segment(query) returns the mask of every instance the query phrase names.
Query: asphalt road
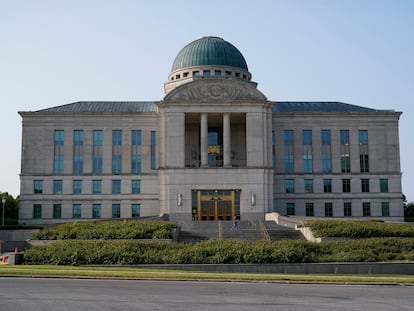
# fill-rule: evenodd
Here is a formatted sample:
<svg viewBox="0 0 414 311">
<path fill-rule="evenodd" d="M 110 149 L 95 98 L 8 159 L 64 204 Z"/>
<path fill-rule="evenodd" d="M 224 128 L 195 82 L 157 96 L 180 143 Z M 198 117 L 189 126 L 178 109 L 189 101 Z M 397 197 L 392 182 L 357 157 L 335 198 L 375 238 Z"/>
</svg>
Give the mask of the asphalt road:
<svg viewBox="0 0 414 311">
<path fill-rule="evenodd" d="M 414 286 L 378 286 L 350 285 L 287 284 L 267 283 L 220 282 L 190 281 L 142 281 L 120 280 L 72 279 L 5 278 L 0 278 L 0 311 L 34 311 L 85 310 L 89 311 L 100 310 L 122 311 L 133 310 L 162 310 L 199 311 L 212 310 L 216 311 L 271 310 L 288 310 L 292 311 L 305 310 L 332 311 L 353 310 L 374 311 L 414 310 Z"/>
</svg>

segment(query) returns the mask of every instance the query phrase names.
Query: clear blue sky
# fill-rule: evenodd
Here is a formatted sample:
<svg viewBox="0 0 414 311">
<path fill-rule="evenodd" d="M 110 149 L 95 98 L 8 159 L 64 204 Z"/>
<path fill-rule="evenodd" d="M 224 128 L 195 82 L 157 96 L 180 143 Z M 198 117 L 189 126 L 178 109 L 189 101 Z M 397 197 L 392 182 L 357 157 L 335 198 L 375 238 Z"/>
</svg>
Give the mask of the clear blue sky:
<svg viewBox="0 0 414 311">
<path fill-rule="evenodd" d="M 34 1 L 0 0 L 0 102 L 2 109 L 0 124 L 1 144 L 0 191 L 7 191 L 15 196 L 19 194 L 19 180 L 21 149 L 21 119 L 17 111 L 32 111 L 83 100 L 162 100 L 164 84 L 170 71 L 173 60 L 182 47 L 201 36 L 213 35 L 221 37 L 237 46 L 245 57 L 254 81 L 259 83 L 258 88 L 272 101 L 339 101 L 379 109 L 392 109 L 403 112 L 400 122 L 400 139 L 401 167 L 403 174 L 403 190 L 409 201 L 414 201 L 414 162 L 409 158 L 414 151 L 413 137 L 414 131 L 414 0 L 316 0 L 254 1 L 246 0 L 172 1 L 150 0 L 146 1 L 106 0 Z"/>
</svg>

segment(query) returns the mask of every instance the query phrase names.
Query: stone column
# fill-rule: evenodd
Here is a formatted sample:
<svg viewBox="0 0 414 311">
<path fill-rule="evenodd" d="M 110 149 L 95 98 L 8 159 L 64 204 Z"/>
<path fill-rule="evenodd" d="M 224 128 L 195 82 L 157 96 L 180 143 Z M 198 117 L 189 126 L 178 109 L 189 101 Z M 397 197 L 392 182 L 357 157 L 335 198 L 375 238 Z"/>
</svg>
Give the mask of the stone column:
<svg viewBox="0 0 414 311">
<path fill-rule="evenodd" d="M 208 165 L 208 124 L 207 113 L 202 113 L 201 116 L 201 133 L 200 138 L 201 166 L 203 167 L 207 167 Z"/>
<path fill-rule="evenodd" d="M 231 132 L 230 125 L 230 114 L 228 113 L 224 113 L 223 116 L 223 166 L 226 167 L 230 167 L 231 165 L 231 135 L 230 130 Z"/>
</svg>

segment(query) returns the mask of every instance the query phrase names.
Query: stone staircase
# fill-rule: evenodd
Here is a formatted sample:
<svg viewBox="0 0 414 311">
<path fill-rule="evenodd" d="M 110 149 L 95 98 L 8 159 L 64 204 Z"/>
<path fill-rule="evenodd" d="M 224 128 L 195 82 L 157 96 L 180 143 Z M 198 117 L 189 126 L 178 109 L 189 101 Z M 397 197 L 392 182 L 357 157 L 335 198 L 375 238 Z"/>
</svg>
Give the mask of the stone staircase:
<svg viewBox="0 0 414 311">
<path fill-rule="evenodd" d="M 233 223 L 232 221 L 195 221 L 190 224 L 182 224 L 181 227 L 178 238 L 178 242 L 189 243 L 194 243 L 205 240 L 213 239 L 256 241 L 265 240 L 265 235 L 258 223 L 254 223 L 247 221 L 239 221 L 239 230 L 231 230 Z M 282 226 L 270 221 L 263 222 L 271 240 L 294 239 L 305 239 L 300 232 L 288 227 Z M 221 235 L 220 232 L 220 223 L 221 225 Z"/>
</svg>

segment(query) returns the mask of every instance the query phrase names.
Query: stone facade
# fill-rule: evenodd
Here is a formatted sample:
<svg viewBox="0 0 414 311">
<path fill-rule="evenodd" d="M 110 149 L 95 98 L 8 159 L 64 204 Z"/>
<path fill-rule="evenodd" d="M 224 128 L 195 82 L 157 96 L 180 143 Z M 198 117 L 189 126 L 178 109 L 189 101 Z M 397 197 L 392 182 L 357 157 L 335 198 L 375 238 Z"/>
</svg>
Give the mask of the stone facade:
<svg viewBox="0 0 414 311">
<path fill-rule="evenodd" d="M 386 220 L 403 220 L 398 127 L 400 112 L 370 109 L 341 103 L 291 102 L 270 102 L 257 88 L 245 66 L 241 68 L 229 67 L 218 58 L 206 64 L 200 62 L 192 67 L 176 68 L 169 76 L 165 86 L 166 97 L 160 102 L 80 102 L 33 112 L 19 112 L 23 118 L 20 209 L 19 219 L 21 223 L 52 223 L 99 218 L 103 219 L 169 215 L 171 220 L 187 222 L 193 220 L 228 220 L 239 214 L 243 219 L 264 219 L 266 213 L 275 212 L 305 216 L 365 218 L 380 218 Z M 101 171 L 95 169 L 96 157 L 100 159 Z M 221 44 L 220 38 L 205 38 Z M 60 142 L 56 140 L 57 131 L 61 135 Z M 95 132 L 101 135 L 96 144 Z"/>
</svg>

